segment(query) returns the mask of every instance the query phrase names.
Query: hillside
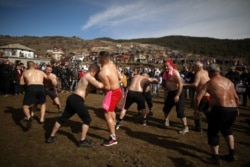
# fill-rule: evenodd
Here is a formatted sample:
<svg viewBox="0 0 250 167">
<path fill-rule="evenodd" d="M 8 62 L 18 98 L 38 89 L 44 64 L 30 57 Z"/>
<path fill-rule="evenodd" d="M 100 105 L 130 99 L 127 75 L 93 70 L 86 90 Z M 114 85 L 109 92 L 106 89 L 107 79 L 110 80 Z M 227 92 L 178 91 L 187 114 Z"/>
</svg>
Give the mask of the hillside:
<svg viewBox="0 0 250 167">
<path fill-rule="evenodd" d="M 171 49 L 183 51 L 184 53 L 188 53 L 199 54 L 203 56 L 220 57 L 229 57 L 233 58 L 238 57 L 245 58 L 250 65 L 250 39 L 231 40 L 227 39 L 202 38 L 200 37 L 176 36 L 168 36 L 157 38 L 145 38 L 126 40 L 121 40 L 123 39 L 116 40 L 109 38 L 99 38 L 92 40 L 84 40 L 80 38 L 76 37 L 50 36 L 41 37 L 29 36 L 16 37 L 6 36 L 0 36 L 0 46 L 5 45 L 12 43 L 19 43 L 31 48 L 35 49 L 37 54 L 44 54 L 47 49 L 50 49 L 54 46 L 58 46 L 62 47 L 66 54 L 73 53 L 81 53 L 81 50 L 85 49 L 89 49 L 94 46 L 97 47 L 103 46 L 102 47 L 113 45 L 115 45 L 118 43 L 127 43 L 134 42 L 148 44 L 152 44 L 161 46 L 166 47 Z"/>
<path fill-rule="evenodd" d="M 120 42 L 127 42 L 132 41 L 140 43 L 153 44 L 171 48 L 172 49 L 180 50 L 186 53 L 201 54 L 199 55 L 218 57 L 240 57 L 249 58 L 250 52 L 250 39 L 233 40 L 225 39 L 219 39 L 209 38 L 199 37 L 177 36 L 164 36 L 166 37 L 156 38 L 146 38 L 127 40 L 114 40 L 107 38 L 100 38 L 98 39 Z"/>
</svg>

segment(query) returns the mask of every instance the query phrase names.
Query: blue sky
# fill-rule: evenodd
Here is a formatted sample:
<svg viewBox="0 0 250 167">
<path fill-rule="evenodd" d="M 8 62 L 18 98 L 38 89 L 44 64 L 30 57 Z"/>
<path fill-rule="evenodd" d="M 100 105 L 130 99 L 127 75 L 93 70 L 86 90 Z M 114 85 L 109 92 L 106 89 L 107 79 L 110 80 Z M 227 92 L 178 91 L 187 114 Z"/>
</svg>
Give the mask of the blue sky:
<svg viewBox="0 0 250 167">
<path fill-rule="evenodd" d="M 250 0 L 0 0 L 0 15 L 1 19 L 0 34 L 14 36 L 65 36 L 69 37 L 76 36 L 87 40 L 102 37 L 109 37 L 115 39 L 126 39 L 169 36 L 170 35 L 180 35 L 200 37 L 209 37 L 221 39 L 239 39 L 250 38 Z"/>
</svg>

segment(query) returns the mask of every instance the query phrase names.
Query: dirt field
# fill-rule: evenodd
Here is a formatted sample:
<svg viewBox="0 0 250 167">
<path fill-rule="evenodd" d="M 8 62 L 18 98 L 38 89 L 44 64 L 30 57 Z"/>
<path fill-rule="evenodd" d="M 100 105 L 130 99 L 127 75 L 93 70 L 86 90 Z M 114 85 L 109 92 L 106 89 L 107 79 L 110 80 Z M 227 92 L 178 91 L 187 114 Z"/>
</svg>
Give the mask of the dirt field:
<svg viewBox="0 0 250 167">
<path fill-rule="evenodd" d="M 136 115 L 136 105 L 134 104 L 127 113 L 122 126 L 117 132 L 118 144 L 110 147 L 101 146 L 102 140 L 108 138 L 108 133 L 102 109 L 100 108 L 103 97 L 101 94 L 90 94 L 87 99 L 86 104 L 89 108 L 92 117 L 92 121 L 87 138 L 93 142 L 94 146 L 91 148 L 77 148 L 77 141 L 79 141 L 81 121 L 77 116 L 72 117 L 65 126 L 60 129 L 57 134 L 57 142 L 49 144 L 45 143 L 45 137 L 49 134 L 58 115 L 55 108 L 48 97 L 45 124 L 38 124 L 39 112 L 36 112 L 36 119 L 33 120 L 31 129 L 27 132 L 25 130 L 25 122 L 23 122 L 23 114 L 21 106 L 23 95 L 17 96 L 0 97 L 0 104 L 2 111 L 0 114 L 0 130 L 1 134 L 0 141 L 0 166 L 7 167 L 24 167 L 29 166 L 44 167 L 54 167 L 58 166 L 73 167 L 83 166 L 92 167 L 118 167 L 122 166 L 131 167 L 173 167 L 171 166 L 182 167 L 186 166 L 193 167 L 198 167 L 209 166 L 200 159 L 203 157 L 208 157 L 210 152 L 207 142 L 206 133 L 206 128 L 204 133 L 199 133 L 192 131 L 184 135 L 176 133 L 181 127 L 180 120 L 176 118 L 175 110 L 173 109 L 170 122 L 171 126 L 167 129 L 162 127 L 163 119 L 162 106 L 163 108 L 163 97 L 153 98 L 155 115 L 149 118 L 149 122 L 147 126 L 143 126 L 139 123 L 139 119 Z M 236 152 L 238 156 L 238 161 L 234 162 L 221 161 L 223 166 L 235 167 L 239 166 L 244 167 L 250 166 L 250 126 L 246 123 L 245 119 L 250 117 L 250 105 L 248 102 L 248 107 L 240 107 L 241 114 L 237 119 L 233 127 L 236 143 Z M 188 99 L 186 105 L 186 112 L 190 129 L 193 129 L 192 113 L 192 109 L 188 108 Z M 221 143 L 220 152 L 222 157 L 228 153 L 224 139 L 220 138 Z M 61 93 L 59 96 L 64 108 L 65 101 L 69 93 Z"/>
</svg>

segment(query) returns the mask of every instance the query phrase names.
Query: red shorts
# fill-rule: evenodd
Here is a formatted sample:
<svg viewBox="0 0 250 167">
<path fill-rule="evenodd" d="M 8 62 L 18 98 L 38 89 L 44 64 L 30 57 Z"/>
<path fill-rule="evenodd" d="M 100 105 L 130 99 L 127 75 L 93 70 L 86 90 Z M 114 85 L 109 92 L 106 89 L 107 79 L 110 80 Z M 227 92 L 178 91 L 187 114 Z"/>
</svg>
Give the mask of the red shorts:
<svg viewBox="0 0 250 167">
<path fill-rule="evenodd" d="M 102 108 L 106 111 L 113 112 L 116 108 L 122 96 L 122 89 L 120 88 L 117 89 L 108 91 L 105 96 L 104 100 L 103 101 Z"/>
</svg>

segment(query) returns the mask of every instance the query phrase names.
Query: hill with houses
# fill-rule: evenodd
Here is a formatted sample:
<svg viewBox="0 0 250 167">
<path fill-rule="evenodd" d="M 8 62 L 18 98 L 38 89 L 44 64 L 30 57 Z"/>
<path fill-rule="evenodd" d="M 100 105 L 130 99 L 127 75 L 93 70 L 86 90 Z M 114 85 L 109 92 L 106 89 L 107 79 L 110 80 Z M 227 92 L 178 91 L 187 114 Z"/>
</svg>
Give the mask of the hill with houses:
<svg viewBox="0 0 250 167">
<path fill-rule="evenodd" d="M 35 54 L 39 56 L 44 56 L 47 50 L 51 49 L 56 46 L 61 47 L 64 52 L 66 56 L 79 55 L 83 55 L 90 52 L 98 52 L 98 50 L 106 49 L 113 53 L 118 54 L 148 54 L 158 56 L 168 56 L 172 54 L 177 52 L 179 54 L 200 56 L 213 58 L 214 57 L 227 58 L 233 59 L 238 58 L 245 59 L 248 65 L 250 62 L 250 39 L 231 40 L 227 39 L 221 40 L 222 39 L 206 38 L 198 37 L 176 36 L 169 36 L 158 38 L 147 38 L 124 40 L 120 39 L 116 40 L 109 38 L 99 38 L 91 40 L 85 40 L 75 36 L 71 37 L 55 36 L 46 36 L 42 37 L 30 36 L 24 36 L 18 37 L 6 36 L 0 35 L 0 46 L 1 46 L 13 43 L 19 43 L 35 50 Z"/>
</svg>

